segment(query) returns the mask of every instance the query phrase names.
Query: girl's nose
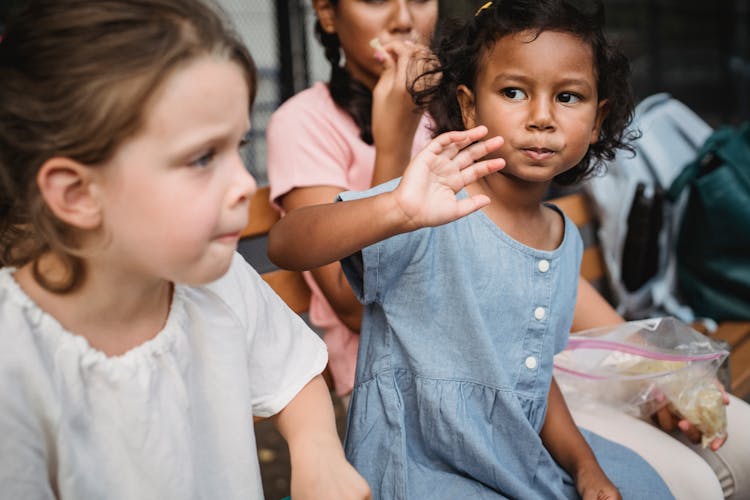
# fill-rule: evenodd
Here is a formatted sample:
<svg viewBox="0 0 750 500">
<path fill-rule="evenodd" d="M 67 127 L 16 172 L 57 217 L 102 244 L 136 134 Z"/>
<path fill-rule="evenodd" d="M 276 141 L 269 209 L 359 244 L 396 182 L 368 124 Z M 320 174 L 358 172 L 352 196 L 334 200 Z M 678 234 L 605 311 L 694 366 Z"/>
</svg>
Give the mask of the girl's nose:
<svg viewBox="0 0 750 500">
<path fill-rule="evenodd" d="M 554 129 L 554 119 L 553 119 L 551 106 L 544 98 L 530 101 L 530 107 L 527 128 L 534 130 L 545 131 Z"/>
<path fill-rule="evenodd" d="M 232 187 L 237 202 L 242 202 L 249 199 L 257 190 L 257 183 L 246 167 L 242 157 L 237 153 L 234 168 L 234 173 L 232 181 Z"/>
<path fill-rule="evenodd" d="M 391 26 L 391 31 L 395 33 L 410 33 L 413 29 L 413 18 L 410 6 L 409 5 L 410 0 L 395 0 L 394 10 L 392 15 Z"/>
</svg>

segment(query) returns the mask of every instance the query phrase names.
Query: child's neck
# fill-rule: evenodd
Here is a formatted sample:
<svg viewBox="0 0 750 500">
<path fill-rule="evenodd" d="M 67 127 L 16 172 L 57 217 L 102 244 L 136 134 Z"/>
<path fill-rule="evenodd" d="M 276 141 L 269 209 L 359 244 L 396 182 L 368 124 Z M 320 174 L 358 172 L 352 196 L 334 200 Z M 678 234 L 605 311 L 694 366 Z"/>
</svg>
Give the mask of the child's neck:
<svg viewBox="0 0 750 500">
<path fill-rule="evenodd" d="M 51 292 L 42 287 L 34 280 L 30 263 L 16 272 L 15 279 L 36 304 L 53 317 L 68 331 L 84 337 L 92 347 L 109 356 L 120 355 L 155 337 L 163 328 L 167 319 L 172 297 L 172 285 L 169 281 L 140 279 L 113 269 L 108 271 L 88 270 L 81 285 L 69 293 L 59 294 Z M 54 259 L 46 258 L 42 267 L 54 272 L 55 267 L 59 265 Z"/>
<path fill-rule="evenodd" d="M 465 187 L 469 194 L 486 194 L 490 199 L 490 204 L 482 209 L 486 216 L 514 240 L 533 248 L 550 251 L 557 248 L 561 242 L 564 228 L 561 216 L 544 206 L 542 202 L 550 183 L 535 183 L 521 182 L 511 177 L 500 175 L 489 175 Z"/>
</svg>

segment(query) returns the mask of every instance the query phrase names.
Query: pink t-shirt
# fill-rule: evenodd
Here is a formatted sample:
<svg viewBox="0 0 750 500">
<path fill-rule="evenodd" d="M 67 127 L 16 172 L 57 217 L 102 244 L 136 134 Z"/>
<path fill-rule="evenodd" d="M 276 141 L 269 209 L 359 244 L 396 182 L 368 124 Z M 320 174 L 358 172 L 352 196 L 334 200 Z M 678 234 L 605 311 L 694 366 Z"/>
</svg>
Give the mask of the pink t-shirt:
<svg viewBox="0 0 750 500">
<path fill-rule="evenodd" d="M 351 117 L 337 106 L 332 99 L 326 84 L 319 82 L 288 100 L 272 114 L 267 130 L 267 169 L 270 186 L 271 202 L 279 209 L 276 199 L 296 188 L 316 186 L 338 186 L 343 190 L 363 190 L 370 187 L 375 161 L 375 147 L 367 144 L 359 138 L 359 129 Z M 310 274 L 306 271 L 305 278 L 311 288 L 310 321 L 321 330 L 329 352 L 329 366 L 337 394 L 344 395 L 352 392 L 359 336 L 346 327 L 338 318 Z M 414 139 L 412 153 L 418 152 L 430 140 L 429 121 L 425 116 L 421 122 Z"/>
</svg>

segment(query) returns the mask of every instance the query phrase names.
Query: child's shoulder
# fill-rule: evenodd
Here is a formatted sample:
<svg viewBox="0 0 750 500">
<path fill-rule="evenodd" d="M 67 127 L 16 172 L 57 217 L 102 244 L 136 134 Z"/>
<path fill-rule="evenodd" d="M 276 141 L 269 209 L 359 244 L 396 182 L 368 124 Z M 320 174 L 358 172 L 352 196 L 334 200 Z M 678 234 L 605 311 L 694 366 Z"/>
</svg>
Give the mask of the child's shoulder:
<svg viewBox="0 0 750 500">
<path fill-rule="evenodd" d="M 321 82 L 317 82 L 308 88 L 299 92 L 284 102 L 272 115 L 272 120 L 281 117 L 292 117 L 296 116 L 298 120 L 300 114 L 306 115 L 337 114 L 339 110 L 336 105 L 331 96 L 327 85 Z"/>
<path fill-rule="evenodd" d="M 189 294 L 193 296 L 193 300 L 210 303 L 213 308 L 218 300 L 223 308 L 224 313 L 232 317 L 242 325 L 247 330 L 261 317 L 271 320 L 275 318 L 280 320 L 287 316 L 295 314 L 285 306 L 282 300 L 245 259 L 241 254 L 235 252 L 228 271 L 221 277 L 214 282 L 196 287 L 187 287 Z"/>
<path fill-rule="evenodd" d="M 43 366 L 57 347 L 54 336 L 44 334 L 53 322 L 23 291 L 13 277 L 14 268 L 0 268 L 0 326 L 0 378 L 5 381 L 18 379 L 20 373 L 24 374 L 21 378 L 28 382 L 28 371 Z"/>
<path fill-rule="evenodd" d="M 22 290 L 13 277 L 14 268 L 0 268 L 0 326 L 0 342 L 5 344 L 12 339 L 17 338 L 25 332 L 33 330 L 33 318 L 41 319 L 41 311 Z M 0 351 L 6 351 L 1 347 Z"/>
<path fill-rule="evenodd" d="M 290 147 L 289 140 L 306 141 L 317 144 L 322 140 L 324 145 L 330 140 L 343 140 L 344 142 L 359 141 L 359 128 L 350 115 L 336 104 L 331 96 L 327 85 L 321 82 L 317 82 L 312 86 L 300 92 L 283 103 L 277 110 L 272 113 L 267 130 L 268 146 L 270 150 L 275 146 L 286 148 Z"/>
<path fill-rule="evenodd" d="M 220 299 L 234 310 L 239 306 L 245 307 L 245 304 L 253 303 L 258 299 L 258 295 L 263 293 L 262 279 L 259 275 L 239 253 L 235 251 L 229 268 L 225 274 L 213 282 L 196 287 L 188 287 L 200 294 L 207 293 Z"/>
</svg>

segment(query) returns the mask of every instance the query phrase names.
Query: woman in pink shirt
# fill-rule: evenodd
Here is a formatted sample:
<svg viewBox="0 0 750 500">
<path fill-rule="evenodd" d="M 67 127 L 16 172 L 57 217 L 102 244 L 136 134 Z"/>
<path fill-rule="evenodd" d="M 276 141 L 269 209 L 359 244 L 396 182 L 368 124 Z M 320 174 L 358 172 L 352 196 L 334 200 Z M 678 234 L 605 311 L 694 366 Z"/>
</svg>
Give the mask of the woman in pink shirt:
<svg viewBox="0 0 750 500">
<path fill-rule="evenodd" d="M 407 89 L 407 80 L 419 70 L 409 62 L 418 60 L 436 25 L 438 14 L 438 0 L 391 0 L 383 2 L 352 0 L 312 0 L 317 16 L 316 31 L 332 68 L 328 84 L 318 82 L 285 102 L 272 116 L 267 130 L 268 168 L 272 202 L 284 213 L 303 206 L 331 202 L 342 191 L 364 189 L 401 175 L 413 154 L 429 141 L 428 120 L 416 108 Z M 346 404 L 353 385 L 362 309 L 347 282 L 338 262 L 308 272 L 306 278 L 313 291 L 310 308 L 310 321 L 322 331 L 329 350 L 329 367 L 337 393 Z"/>
</svg>

